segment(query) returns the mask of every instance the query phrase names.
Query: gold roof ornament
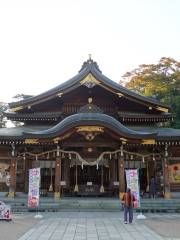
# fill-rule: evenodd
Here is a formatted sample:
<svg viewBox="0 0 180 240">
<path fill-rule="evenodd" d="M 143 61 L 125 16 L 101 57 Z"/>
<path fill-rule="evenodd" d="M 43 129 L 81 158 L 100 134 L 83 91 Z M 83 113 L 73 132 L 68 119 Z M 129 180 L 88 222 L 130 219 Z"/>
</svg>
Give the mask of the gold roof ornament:
<svg viewBox="0 0 180 240">
<path fill-rule="evenodd" d="M 168 112 L 169 111 L 168 108 L 165 108 L 157 106 L 156 109 L 163 112 Z"/>
<path fill-rule="evenodd" d="M 58 142 L 67 138 L 73 133 L 71 132 L 70 132 L 66 134 L 65 135 L 53 138 L 53 142 L 55 143 L 59 143 Z"/>
<path fill-rule="evenodd" d="M 145 139 L 147 140 L 142 140 L 142 144 L 148 145 L 155 144 L 155 139 Z"/>
<path fill-rule="evenodd" d="M 75 128 L 77 129 L 76 132 L 84 136 L 87 141 L 91 141 L 94 140 L 95 137 L 99 134 L 104 132 L 104 128 L 103 127 L 95 126 L 83 126 Z"/>
<path fill-rule="evenodd" d="M 33 139 L 25 139 L 25 144 L 38 144 L 39 142 L 39 140 L 37 139 L 31 138 Z"/>
<path fill-rule="evenodd" d="M 122 144 L 126 144 L 128 140 L 125 138 L 121 137 L 120 139 L 122 142 Z"/>
<path fill-rule="evenodd" d="M 61 92 L 57 94 L 58 97 L 62 97 L 63 93 Z"/>
<path fill-rule="evenodd" d="M 98 132 L 103 133 L 104 131 L 104 127 L 96 126 L 81 126 L 76 128 L 77 130 L 77 132 Z"/>
<path fill-rule="evenodd" d="M 10 110 L 14 112 L 18 111 L 19 110 L 23 109 L 23 106 L 18 106 L 20 107 L 11 108 Z"/>
<path fill-rule="evenodd" d="M 84 85 L 89 88 L 93 88 L 95 85 L 99 85 L 100 84 L 100 80 L 99 82 L 90 72 L 80 83 L 82 85 Z"/>
<path fill-rule="evenodd" d="M 119 98 L 123 97 L 125 95 L 123 94 L 118 92 L 117 94 Z"/>
</svg>

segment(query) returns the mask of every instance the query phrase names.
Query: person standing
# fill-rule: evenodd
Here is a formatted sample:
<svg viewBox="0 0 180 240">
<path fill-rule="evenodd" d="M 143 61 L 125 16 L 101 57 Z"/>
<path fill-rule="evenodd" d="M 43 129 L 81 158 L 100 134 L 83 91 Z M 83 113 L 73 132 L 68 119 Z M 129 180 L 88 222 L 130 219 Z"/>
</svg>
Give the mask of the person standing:
<svg viewBox="0 0 180 240">
<path fill-rule="evenodd" d="M 134 195 L 132 193 L 130 188 L 127 188 L 127 190 L 122 199 L 122 203 L 124 207 L 124 223 L 127 224 L 128 222 L 128 214 L 129 216 L 129 223 L 132 223 L 133 219 L 133 207 L 135 199 Z"/>
<path fill-rule="evenodd" d="M 151 177 L 150 186 L 150 197 L 155 198 L 156 194 L 156 181 L 154 177 Z"/>
</svg>

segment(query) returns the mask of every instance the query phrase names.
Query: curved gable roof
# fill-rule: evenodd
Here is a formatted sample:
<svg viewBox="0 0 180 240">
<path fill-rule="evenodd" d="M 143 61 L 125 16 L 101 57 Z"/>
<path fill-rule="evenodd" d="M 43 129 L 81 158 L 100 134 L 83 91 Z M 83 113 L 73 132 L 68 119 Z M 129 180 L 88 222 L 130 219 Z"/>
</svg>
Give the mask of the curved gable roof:
<svg viewBox="0 0 180 240">
<path fill-rule="evenodd" d="M 23 133 L 24 137 L 26 137 L 33 138 L 31 137 L 39 138 L 56 137 L 63 134 L 69 130 L 76 127 L 81 126 L 86 126 L 88 125 L 95 126 L 93 125 L 105 127 L 109 129 L 126 138 L 139 139 L 145 139 L 154 138 L 157 134 L 157 132 L 150 132 L 152 133 L 145 132 L 141 132 L 135 131 L 126 127 L 114 118 L 108 115 L 100 113 L 78 113 L 80 114 L 75 114 L 68 117 L 63 120 L 59 123 L 53 127 L 46 130 L 39 131 L 33 132 L 25 132 Z"/>
<path fill-rule="evenodd" d="M 169 107 L 165 105 L 158 102 L 157 100 L 150 98 L 144 96 L 136 93 L 126 88 L 115 82 L 103 75 L 98 66 L 96 62 L 95 62 L 91 59 L 87 60 L 89 61 L 84 62 L 84 63 L 81 69 L 78 74 L 69 80 L 45 92 L 38 95 L 16 102 L 9 103 L 10 108 L 17 108 L 23 106 L 33 105 L 47 100 L 59 95 L 63 94 L 65 92 L 71 91 L 72 88 L 76 88 L 82 85 L 83 80 L 90 74 L 98 83 L 96 83 L 100 85 L 103 87 L 110 89 L 112 89 L 115 94 L 140 101 L 146 104 L 149 104 L 158 107 L 162 108 L 169 109 Z"/>
</svg>

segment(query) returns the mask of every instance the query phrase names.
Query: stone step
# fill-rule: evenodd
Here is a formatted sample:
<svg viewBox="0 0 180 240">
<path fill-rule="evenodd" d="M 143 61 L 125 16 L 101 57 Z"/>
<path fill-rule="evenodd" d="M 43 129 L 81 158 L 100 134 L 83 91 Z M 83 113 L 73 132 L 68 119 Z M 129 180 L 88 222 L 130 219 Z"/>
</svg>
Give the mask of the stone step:
<svg viewBox="0 0 180 240">
<path fill-rule="evenodd" d="M 120 201 L 118 199 L 102 198 L 64 198 L 57 200 L 53 198 L 41 198 L 40 200 L 40 204 L 38 210 L 41 211 L 47 211 L 51 212 L 58 211 L 119 211 L 122 209 Z M 168 199 L 170 200 L 162 199 L 142 199 L 141 202 L 141 209 L 136 209 L 136 211 L 174 211 L 179 212 L 180 210 L 180 199 Z M 32 210 L 33 209 L 28 209 L 27 204 L 27 198 L 19 199 L 18 198 L 12 199 L 6 198 L 8 199 L 4 199 L 4 203 L 11 205 L 12 211 L 15 212 L 21 212 L 32 211 Z M 37 209 L 34 209 L 33 211 L 37 211 Z"/>
</svg>

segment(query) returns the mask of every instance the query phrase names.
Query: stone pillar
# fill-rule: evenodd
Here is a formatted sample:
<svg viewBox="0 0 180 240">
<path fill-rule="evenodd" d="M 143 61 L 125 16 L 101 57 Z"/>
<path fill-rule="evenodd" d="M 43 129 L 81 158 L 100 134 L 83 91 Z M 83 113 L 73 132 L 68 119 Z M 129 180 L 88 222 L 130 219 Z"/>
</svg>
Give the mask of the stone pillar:
<svg viewBox="0 0 180 240">
<path fill-rule="evenodd" d="M 171 198 L 170 187 L 169 175 L 168 166 L 167 158 L 165 157 L 163 161 L 163 167 L 164 183 L 164 198 L 169 199 Z"/>
<path fill-rule="evenodd" d="M 10 173 L 10 183 L 8 197 L 14 198 L 15 197 L 16 189 L 16 164 L 17 166 L 16 158 L 14 157 L 11 158 Z"/>
<path fill-rule="evenodd" d="M 122 197 L 125 191 L 125 187 L 124 172 L 124 158 L 123 156 L 119 156 L 118 161 L 118 168 L 119 172 L 118 170 L 119 176 L 119 198 L 122 199 Z"/>
<path fill-rule="evenodd" d="M 61 188 L 60 182 L 61 180 L 61 157 L 57 156 L 56 158 L 55 167 L 55 188 L 54 197 L 56 198 L 60 198 Z"/>
</svg>

